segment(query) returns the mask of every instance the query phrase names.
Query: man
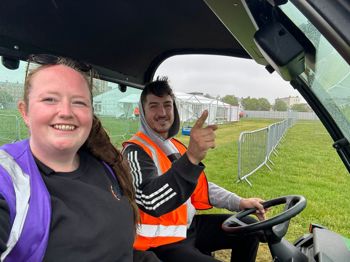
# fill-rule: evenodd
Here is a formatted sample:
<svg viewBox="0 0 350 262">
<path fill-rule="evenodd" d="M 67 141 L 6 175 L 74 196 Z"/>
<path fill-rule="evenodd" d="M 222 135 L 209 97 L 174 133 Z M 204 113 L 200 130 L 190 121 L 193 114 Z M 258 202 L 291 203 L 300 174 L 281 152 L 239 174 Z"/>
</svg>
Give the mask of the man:
<svg viewBox="0 0 350 262">
<path fill-rule="evenodd" d="M 175 98 L 166 78 L 162 78 L 146 85 L 141 95 L 139 106 L 141 126 L 139 131 L 128 141 L 124 143 L 123 156 L 128 159 L 136 190 L 136 201 L 140 210 L 140 225 L 134 247 L 135 249 L 152 251 L 163 261 L 218 261 L 209 254 L 213 251 L 221 249 L 233 249 L 230 261 L 255 261 L 259 241 L 256 236 L 230 236 L 221 230 L 221 223 L 231 215 L 226 214 L 208 215 L 195 215 L 196 209 L 207 209 L 213 206 L 234 211 L 255 207 L 258 209 L 258 214 L 263 220 L 265 211 L 261 203 L 263 199 L 255 198 L 244 199 L 212 183 L 208 183 L 203 171 L 205 167 L 201 162 L 205 157 L 208 150 L 215 147 L 215 125 L 203 126 L 208 115 L 208 111 L 204 111 L 191 130 L 190 139 L 188 149 L 173 137 L 178 133 L 180 124 L 178 111 L 175 102 Z M 256 221 L 251 219 L 248 223 Z"/>
</svg>

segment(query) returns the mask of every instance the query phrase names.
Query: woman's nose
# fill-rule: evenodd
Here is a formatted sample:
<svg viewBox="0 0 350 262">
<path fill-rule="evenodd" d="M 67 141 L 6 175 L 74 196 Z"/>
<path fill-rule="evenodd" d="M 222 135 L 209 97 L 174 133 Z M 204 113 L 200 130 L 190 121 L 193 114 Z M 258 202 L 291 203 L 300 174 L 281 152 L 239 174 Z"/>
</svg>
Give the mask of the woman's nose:
<svg viewBox="0 0 350 262">
<path fill-rule="evenodd" d="M 66 101 L 63 101 L 60 103 L 59 112 L 60 117 L 71 117 L 73 113 L 72 112 L 72 107 L 70 102 Z"/>
</svg>

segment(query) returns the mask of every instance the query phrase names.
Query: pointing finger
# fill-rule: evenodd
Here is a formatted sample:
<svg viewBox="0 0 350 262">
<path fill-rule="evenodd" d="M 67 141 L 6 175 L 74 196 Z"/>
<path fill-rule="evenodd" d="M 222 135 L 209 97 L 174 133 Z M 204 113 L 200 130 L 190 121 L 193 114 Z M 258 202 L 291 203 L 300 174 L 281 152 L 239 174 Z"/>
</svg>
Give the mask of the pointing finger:
<svg viewBox="0 0 350 262">
<path fill-rule="evenodd" d="M 205 122 L 208 116 L 208 111 L 206 110 L 204 110 L 202 114 L 197 120 L 192 128 L 201 128 Z"/>
</svg>

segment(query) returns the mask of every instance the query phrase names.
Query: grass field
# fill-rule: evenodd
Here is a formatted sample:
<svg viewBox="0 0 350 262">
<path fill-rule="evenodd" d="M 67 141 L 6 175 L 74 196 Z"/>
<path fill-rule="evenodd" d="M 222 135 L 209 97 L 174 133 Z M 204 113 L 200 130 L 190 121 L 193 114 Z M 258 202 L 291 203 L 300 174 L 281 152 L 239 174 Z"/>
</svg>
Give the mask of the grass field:
<svg viewBox="0 0 350 262">
<path fill-rule="evenodd" d="M 347 216 L 350 209 L 350 199 L 348 195 L 350 187 L 350 176 L 337 154 L 332 147 L 332 141 L 327 132 L 319 121 L 300 121 L 288 130 L 284 141 L 278 146 L 278 155 L 272 158 L 274 165 L 271 171 L 264 167 L 250 177 L 253 187 L 249 186 L 246 182 L 236 183 L 237 175 L 237 144 L 239 133 L 246 130 L 252 130 L 269 125 L 272 121 L 264 120 L 249 120 L 222 126 L 217 131 L 217 147 L 209 152 L 204 162 L 206 166 L 206 172 L 209 180 L 244 197 L 260 196 L 265 199 L 269 199 L 288 194 L 300 194 L 305 196 L 308 202 L 305 210 L 291 221 L 288 233 L 286 238 L 292 242 L 302 235 L 307 233 L 310 222 L 323 225 L 345 236 L 350 239 L 350 221 Z M 257 261 L 271 261 L 267 246 L 263 245 L 259 252 Z M 228 256 L 225 252 L 219 254 L 219 258 L 225 261 L 229 261 Z M 224 210 L 213 209 L 205 212 L 224 212 Z M 187 142 L 188 137 L 179 137 L 182 141 Z"/>
<path fill-rule="evenodd" d="M 284 195 L 295 194 L 304 195 L 308 201 L 306 209 L 299 215 L 292 219 L 286 238 L 291 241 L 308 232 L 308 227 L 311 222 L 323 225 L 345 236 L 350 239 L 350 220 L 347 215 L 350 210 L 350 199 L 348 195 L 350 188 L 350 176 L 337 154 L 332 147 L 332 141 L 327 132 L 319 121 L 298 121 L 293 127 L 289 129 L 284 140 L 278 147 L 278 156 L 271 157 L 274 164 L 271 171 L 264 167 L 248 178 L 254 186 L 250 187 L 246 182 L 236 183 L 237 177 L 237 155 L 238 151 L 237 143 L 240 132 L 265 127 L 276 121 L 272 120 L 250 120 L 244 119 L 239 122 L 220 126 L 216 133 L 217 137 L 217 145 L 215 149 L 209 151 L 205 160 L 206 172 L 209 180 L 243 197 L 249 197 L 258 196 L 265 199 L 269 199 Z M 102 122 L 111 135 L 114 142 L 118 144 L 137 129 L 137 121 L 132 122 L 120 120 L 113 118 L 103 118 Z M 262 244 L 257 261 L 271 261 L 267 246 Z M 218 258 L 224 261 L 229 261 L 228 252 L 221 252 L 217 254 Z M 180 140 L 187 144 L 189 137 L 178 135 Z M 214 213 L 225 212 L 225 210 L 213 209 L 204 212 Z M 116 136 L 118 132 L 122 132 L 125 136 Z M 25 128 L 20 133 L 25 134 Z"/>
</svg>

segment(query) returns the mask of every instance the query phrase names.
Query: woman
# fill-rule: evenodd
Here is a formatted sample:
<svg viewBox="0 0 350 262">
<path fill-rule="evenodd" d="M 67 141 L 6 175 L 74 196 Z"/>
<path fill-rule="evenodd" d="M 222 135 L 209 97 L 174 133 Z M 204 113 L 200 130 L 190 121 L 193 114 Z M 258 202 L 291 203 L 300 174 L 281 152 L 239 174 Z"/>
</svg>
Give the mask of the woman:
<svg viewBox="0 0 350 262">
<path fill-rule="evenodd" d="M 30 72 L 26 77 L 23 101 L 19 102 L 18 107 L 30 134 L 29 139 L 12 144 L 3 145 L 0 149 L 0 261 L 132 261 L 132 246 L 134 239 L 137 210 L 134 200 L 134 193 L 130 176 L 122 160 L 122 156 L 111 143 L 99 120 L 93 115 L 91 79 L 77 67 L 77 63 L 67 59 L 50 56 L 33 56 L 32 59 L 42 63 L 45 57 L 47 62 Z"/>
</svg>

